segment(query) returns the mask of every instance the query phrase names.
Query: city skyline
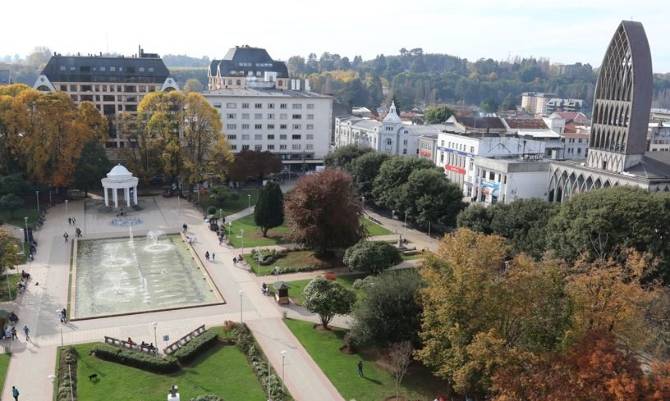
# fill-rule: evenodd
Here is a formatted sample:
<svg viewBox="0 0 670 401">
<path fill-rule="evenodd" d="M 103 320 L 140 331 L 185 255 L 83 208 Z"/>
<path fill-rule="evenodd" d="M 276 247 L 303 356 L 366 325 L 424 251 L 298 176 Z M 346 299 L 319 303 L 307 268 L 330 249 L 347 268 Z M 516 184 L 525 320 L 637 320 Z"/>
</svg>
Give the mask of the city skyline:
<svg viewBox="0 0 670 401">
<path fill-rule="evenodd" d="M 45 46 L 62 54 L 111 52 L 129 55 L 135 53 L 139 44 L 149 51 L 164 54 L 185 54 L 196 57 L 221 58 L 231 46 L 247 44 L 267 48 L 274 58 L 285 60 L 294 55 L 329 52 L 352 58 L 357 54 L 368 60 L 379 54 L 397 54 L 400 48 L 422 48 L 425 53 L 444 53 L 471 60 L 482 58 L 505 60 L 511 57 L 532 57 L 549 59 L 553 63 L 589 63 L 595 67 L 600 65 L 604 53 L 603 47 L 620 21 L 630 19 L 643 23 L 650 41 L 654 73 L 670 72 L 670 44 L 663 40 L 666 33 L 663 9 L 670 10 L 668 3 L 656 0 L 646 0 L 633 3 L 624 0 L 580 2 L 569 0 L 556 4 L 545 4 L 522 0 L 495 2 L 487 0 L 473 0 L 466 5 L 420 0 L 412 3 L 411 7 L 396 1 L 380 3 L 358 3 L 346 0 L 327 10 L 316 9 L 302 0 L 290 0 L 280 8 L 262 0 L 255 8 L 231 10 L 204 0 L 194 0 L 190 5 L 191 14 L 168 8 L 159 9 L 153 5 L 120 0 L 100 18 L 85 17 L 87 4 L 80 0 L 73 0 L 67 9 L 54 3 L 40 1 L 38 8 L 33 4 L 12 4 L 5 9 L 14 15 L 40 14 L 49 17 L 39 19 L 40 29 L 26 30 L 20 18 L 8 19 L 0 30 L 3 37 L 13 37 L 0 48 L 1 55 L 27 55 L 35 46 Z M 228 13 L 233 13 L 235 18 L 227 18 Z M 204 23 L 199 15 L 207 15 Z"/>
</svg>

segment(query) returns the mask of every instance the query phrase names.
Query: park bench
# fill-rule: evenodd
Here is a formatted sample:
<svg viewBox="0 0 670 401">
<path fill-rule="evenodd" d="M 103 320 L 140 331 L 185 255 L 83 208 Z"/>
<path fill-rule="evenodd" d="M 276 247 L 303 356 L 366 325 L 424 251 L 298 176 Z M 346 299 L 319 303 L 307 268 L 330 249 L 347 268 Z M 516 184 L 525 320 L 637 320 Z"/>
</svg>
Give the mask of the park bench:
<svg viewBox="0 0 670 401">
<path fill-rule="evenodd" d="M 178 350 L 183 346 L 187 344 L 190 340 L 203 334 L 206 330 L 205 325 L 203 324 L 197 328 L 174 342 L 163 349 L 164 354 L 170 355 Z"/>
</svg>

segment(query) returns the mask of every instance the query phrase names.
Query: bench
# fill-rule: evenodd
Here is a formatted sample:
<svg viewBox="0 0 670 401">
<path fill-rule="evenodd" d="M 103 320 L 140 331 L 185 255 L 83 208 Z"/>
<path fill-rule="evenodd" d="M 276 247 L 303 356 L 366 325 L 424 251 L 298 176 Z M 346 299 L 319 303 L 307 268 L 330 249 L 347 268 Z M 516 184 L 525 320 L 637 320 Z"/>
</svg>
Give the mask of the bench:
<svg viewBox="0 0 670 401">
<path fill-rule="evenodd" d="M 187 344 L 190 340 L 203 334 L 206 330 L 205 325 L 203 324 L 197 328 L 174 342 L 163 349 L 164 354 L 170 355 L 178 350 L 183 346 Z"/>
</svg>

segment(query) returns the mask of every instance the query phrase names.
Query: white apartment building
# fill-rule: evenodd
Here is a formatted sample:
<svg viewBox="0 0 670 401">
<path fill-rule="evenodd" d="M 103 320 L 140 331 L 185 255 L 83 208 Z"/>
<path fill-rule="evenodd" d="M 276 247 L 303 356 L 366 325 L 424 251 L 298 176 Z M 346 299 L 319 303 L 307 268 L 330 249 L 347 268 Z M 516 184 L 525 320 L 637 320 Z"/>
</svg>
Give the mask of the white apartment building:
<svg viewBox="0 0 670 401">
<path fill-rule="evenodd" d="M 475 166 L 475 158 L 507 158 L 540 159 L 545 156 L 545 142 L 531 139 L 527 139 L 514 135 L 488 134 L 474 134 L 466 135 L 456 132 L 445 132 L 438 135 L 435 157 L 434 161 L 437 166 L 443 168 L 448 179 L 461 187 L 465 198 L 471 199 L 476 197 L 478 184 Z"/>
<path fill-rule="evenodd" d="M 419 152 L 419 141 L 422 136 L 435 136 L 447 126 L 441 125 L 410 125 L 403 123 L 397 112 L 396 106 L 393 102 L 389 111 L 381 122 L 372 119 L 353 116 L 336 117 L 335 122 L 335 148 L 354 144 L 363 147 L 371 148 L 376 151 L 392 155 L 402 155 L 417 156 Z"/>
<path fill-rule="evenodd" d="M 332 130 L 333 98 L 306 91 L 253 88 L 249 86 L 245 88 L 227 88 L 214 90 L 204 93 L 205 98 L 219 111 L 224 132 L 234 153 L 244 150 L 268 151 L 279 154 L 285 164 L 294 164 L 313 165 L 322 164 L 325 156 L 328 152 Z"/>
<path fill-rule="evenodd" d="M 547 185 L 550 175 L 550 164 L 545 160 L 535 160 L 531 157 L 526 159 L 518 158 L 502 158 L 476 157 L 474 161 L 474 171 L 473 192 L 470 201 L 488 205 L 498 203 L 509 203 L 519 199 L 537 198 L 546 200 L 547 194 Z"/>
<path fill-rule="evenodd" d="M 648 147 L 647 151 L 670 151 L 670 122 L 663 123 L 659 122 L 657 123 L 649 123 L 648 135 L 647 136 Z"/>
</svg>

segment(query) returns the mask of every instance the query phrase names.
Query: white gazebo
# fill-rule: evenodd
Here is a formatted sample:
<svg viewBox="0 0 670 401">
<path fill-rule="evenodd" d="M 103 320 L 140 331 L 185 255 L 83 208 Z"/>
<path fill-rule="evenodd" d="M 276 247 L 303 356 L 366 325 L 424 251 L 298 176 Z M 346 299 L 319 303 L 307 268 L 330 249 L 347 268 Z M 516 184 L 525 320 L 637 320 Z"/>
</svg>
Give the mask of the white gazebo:
<svg viewBox="0 0 670 401">
<path fill-rule="evenodd" d="M 133 176 L 125 167 L 119 164 L 112 168 L 105 178 L 101 179 L 104 192 L 104 198 L 105 204 L 108 208 L 110 206 L 108 190 L 112 190 L 112 198 L 115 208 L 119 208 L 119 203 L 118 190 L 123 190 L 127 206 L 138 205 L 138 196 L 137 192 L 138 178 Z M 132 192 L 132 202 L 131 199 L 131 190 Z"/>
</svg>

